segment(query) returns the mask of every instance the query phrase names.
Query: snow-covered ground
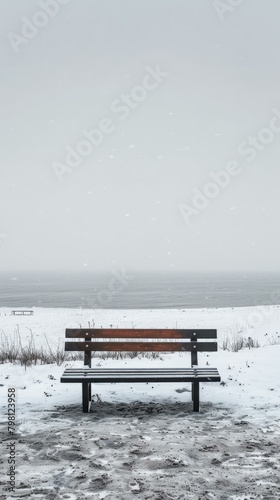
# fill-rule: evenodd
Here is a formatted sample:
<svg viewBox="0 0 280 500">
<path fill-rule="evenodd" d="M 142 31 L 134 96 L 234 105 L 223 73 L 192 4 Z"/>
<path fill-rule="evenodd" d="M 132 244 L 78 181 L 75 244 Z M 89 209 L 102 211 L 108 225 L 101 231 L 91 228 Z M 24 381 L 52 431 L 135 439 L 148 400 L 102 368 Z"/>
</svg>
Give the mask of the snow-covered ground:
<svg viewBox="0 0 280 500">
<path fill-rule="evenodd" d="M 32 333 L 37 347 L 43 346 L 47 349 L 46 338 L 53 349 L 63 345 L 65 327 L 94 327 L 217 328 L 219 349 L 217 353 L 199 354 L 199 365 L 218 367 L 223 383 L 201 384 L 201 410 L 199 414 L 193 414 L 189 384 L 99 384 L 93 388 L 94 401 L 90 415 L 81 413 L 81 384 L 60 384 L 60 377 L 66 366 L 82 366 L 82 361 L 64 363 L 64 365 L 39 365 L 25 368 L 7 363 L 0 365 L 1 419 L 1 466 L 3 477 L 0 482 L 0 499 L 18 498 L 63 499 L 129 499 L 136 495 L 142 499 L 166 500 L 170 499 L 211 500 L 280 499 L 280 363 L 280 306 L 251 308 L 172 310 L 103 310 L 34 308 L 34 316 L 12 316 L 9 308 L 0 308 L 1 331 L 11 337 L 19 331 L 23 346 Z M 97 366 L 190 366 L 190 353 L 165 354 L 155 360 L 144 358 L 117 360 L 96 359 Z M 16 388 L 16 437 L 9 436 L 7 430 L 7 410 L 8 388 Z M 8 447 L 13 438 L 16 442 L 16 493 L 8 493 Z M 260 342 L 260 347 L 233 352 L 222 350 L 224 340 L 234 341 L 241 336 Z"/>
</svg>

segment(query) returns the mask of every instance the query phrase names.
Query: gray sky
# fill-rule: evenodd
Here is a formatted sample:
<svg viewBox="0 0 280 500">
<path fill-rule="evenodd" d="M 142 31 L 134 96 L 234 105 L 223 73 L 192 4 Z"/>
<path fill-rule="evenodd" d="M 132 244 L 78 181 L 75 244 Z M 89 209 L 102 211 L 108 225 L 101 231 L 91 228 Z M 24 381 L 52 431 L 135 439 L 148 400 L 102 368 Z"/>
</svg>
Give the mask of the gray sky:
<svg viewBox="0 0 280 500">
<path fill-rule="evenodd" d="M 84 270 L 99 271 L 125 268 L 132 271 L 280 271 L 279 245 L 280 171 L 279 163 L 280 137 L 279 0 L 245 0 L 240 2 L 227 0 L 219 3 L 229 6 L 221 8 L 212 0 L 49 0 L 1 0 L 0 11 L 1 102 L 0 245 L 0 270 Z M 213 172 L 227 170 L 220 178 L 220 186 Z M 85 137 L 94 128 L 92 143 Z"/>
</svg>

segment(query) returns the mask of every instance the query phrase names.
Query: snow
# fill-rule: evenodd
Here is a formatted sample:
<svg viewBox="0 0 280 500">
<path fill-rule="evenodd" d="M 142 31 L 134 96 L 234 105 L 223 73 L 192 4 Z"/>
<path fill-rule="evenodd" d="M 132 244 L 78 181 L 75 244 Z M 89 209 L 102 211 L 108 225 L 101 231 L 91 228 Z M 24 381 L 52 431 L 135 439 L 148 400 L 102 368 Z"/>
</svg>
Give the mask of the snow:
<svg viewBox="0 0 280 500">
<path fill-rule="evenodd" d="M 7 479 L 0 480 L 0 499 L 25 498 L 62 499 L 130 499 L 135 495 L 142 499 L 236 500 L 255 499 L 279 499 L 280 389 L 279 365 L 280 353 L 279 334 L 280 330 L 280 307 L 276 305 L 251 308 L 155 310 L 111 310 L 34 308 L 34 316 L 12 316 L 9 308 L 0 308 L 1 331 L 12 338 L 16 331 L 20 333 L 22 344 L 27 345 L 31 332 L 36 346 L 55 349 L 58 345 L 63 346 L 65 327 L 94 327 L 217 328 L 219 349 L 217 353 L 199 353 L 199 365 L 217 367 L 223 383 L 201 384 L 201 410 L 199 414 L 192 413 L 190 384 L 99 384 L 93 387 L 92 413 L 83 414 L 81 408 L 81 384 L 60 384 L 60 378 L 66 366 L 82 366 L 82 361 L 68 362 L 61 365 L 38 365 L 26 368 L 16 364 L 7 363 L 0 365 L 1 445 L 2 470 L 8 471 L 8 452 L 3 443 L 11 440 L 7 432 L 7 390 L 12 387 L 16 388 L 16 458 L 17 462 L 16 493 L 9 495 Z M 95 358 L 96 366 L 127 367 L 190 366 L 190 353 L 163 354 L 157 359 L 140 358 L 118 360 Z M 222 350 L 223 342 L 236 340 L 240 335 L 259 342 L 260 348 L 245 348 L 237 352 Z"/>
</svg>

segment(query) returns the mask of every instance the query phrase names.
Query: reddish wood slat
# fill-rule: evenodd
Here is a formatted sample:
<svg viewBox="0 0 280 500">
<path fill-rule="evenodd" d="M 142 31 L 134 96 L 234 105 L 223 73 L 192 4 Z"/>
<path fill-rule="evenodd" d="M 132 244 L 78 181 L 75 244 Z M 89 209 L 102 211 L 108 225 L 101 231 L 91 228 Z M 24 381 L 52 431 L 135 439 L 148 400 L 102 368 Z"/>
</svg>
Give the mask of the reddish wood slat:
<svg viewBox="0 0 280 500">
<path fill-rule="evenodd" d="M 189 351 L 193 352 L 200 351 L 217 351 L 217 342 L 198 342 L 200 343 L 192 342 L 185 343 L 177 342 L 88 342 L 65 342 L 65 351 L 112 351 L 131 352 L 135 351 L 144 352 L 156 352 L 160 351 L 164 352 L 185 351 Z"/>
<path fill-rule="evenodd" d="M 212 339 L 217 338 L 217 330 L 213 329 L 66 329 L 66 338 L 148 338 L 179 339 L 184 338 L 189 339 L 193 338 L 202 339 Z"/>
</svg>

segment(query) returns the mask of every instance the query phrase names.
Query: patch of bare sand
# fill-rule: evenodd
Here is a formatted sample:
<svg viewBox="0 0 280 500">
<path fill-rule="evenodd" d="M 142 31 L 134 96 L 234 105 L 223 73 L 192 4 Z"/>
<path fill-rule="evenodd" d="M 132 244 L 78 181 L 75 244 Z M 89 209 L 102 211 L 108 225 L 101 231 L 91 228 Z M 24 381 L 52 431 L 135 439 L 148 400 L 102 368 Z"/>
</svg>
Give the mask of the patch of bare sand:
<svg viewBox="0 0 280 500">
<path fill-rule="evenodd" d="M 41 419 L 40 430 L 34 434 L 26 433 L 17 437 L 17 490 L 15 498 L 42 498 L 48 500 L 79 500 L 86 499 L 129 500 L 134 497 L 145 500 L 199 500 L 260 499 L 267 500 L 280 499 L 279 458 L 279 437 L 271 433 L 263 433 L 251 419 L 236 420 L 229 409 L 205 403 L 200 414 L 193 414 L 190 403 L 144 403 L 137 401 L 132 403 L 94 403 L 90 414 L 82 414 L 80 406 L 59 407 L 54 411 L 34 412 L 34 419 Z M 6 500 L 9 496 L 2 481 L 3 493 L 0 500 Z"/>
</svg>

